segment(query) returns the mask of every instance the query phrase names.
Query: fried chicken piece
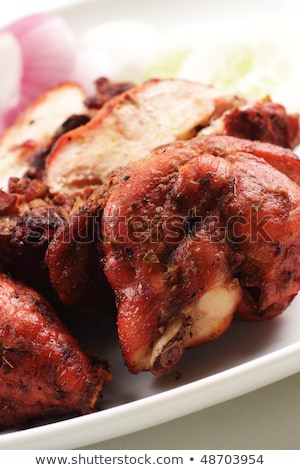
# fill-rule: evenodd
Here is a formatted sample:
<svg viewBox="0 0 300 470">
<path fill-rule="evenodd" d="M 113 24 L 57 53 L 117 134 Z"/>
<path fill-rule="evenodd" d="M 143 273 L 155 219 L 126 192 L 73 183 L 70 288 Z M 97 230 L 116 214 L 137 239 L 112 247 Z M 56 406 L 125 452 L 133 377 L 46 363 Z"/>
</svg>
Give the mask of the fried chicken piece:
<svg viewBox="0 0 300 470">
<path fill-rule="evenodd" d="M 180 139 L 188 139 L 195 136 L 199 127 L 207 126 L 211 121 L 223 114 L 226 110 L 245 102 L 244 98 L 231 95 L 227 95 L 211 87 L 195 82 L 168 79 L 164 80 L 155 79 L 130 89 L 106 102 L 93 119 L 84 126 L 67 133 L 60 138 L 52 152 L 48 156 L 46 162 L 46 176 L 45 180 L 52 194 L 65 193 L 71 193 L 85 186 L 103 184 L 111 171 L 132 161 L 144 157 L 153 147 Z"/>
<path fill-rule="evenodd" d="M 11 233 L 9 241 L 9 246 L 12 252 L 10 259 L 5 265 L 5 270 L 11 273 L 19 279 L 26 281 L 26 283 L 43 293 L 49 299 L 54 299 L 56 296 L 51 284 L 49 277 L 48 267 L 45 262 L 45 254 L 49 244 L 58 228 L 64 221 L 64 210 L 58 207 L 44 205 L 27 211 L 23 215 L 19 217 L 15 226 Z"/>
<path fill-rule="evenodd" d="M 126 177 L 111 194 L 105 207 L 102 220 L 105 273 L 116 294 L 118 306 L 118 332 L 124 359 L 130 371 L 136 373 L 144 369 L 156 374 L 169 372 L 181 358 L 184 349 L 204 343 L 218 337 L 227 329 L 235 315 L 255 319 L 270 319 L 283 311 L 300 288 L 300 188 L 285 175 L 268 164 L 259 153 L 259 143 L 247 142 L 247 152 L 240 149 L 242 143 L 236 138 L 236 149 L 231 138 L 226 146 L 226 137 L 221 137 L 218 145 L 215 137 L 215 148 L 204 140 L 174 143 L 156 148 L 149 158 L 132 164 L 127 170 Z M 273 146 L 273 155 L 281 154 L 281 148 Z"/>
<path fill-rule="evenodd" d="M 51 198 L 44 182 L 38 179 L 24 178 L 9 178 L 8 192 L 0 191 L 0 259 L 1 271 L 12 274 L 14 278 L 25 281 L 29 285 L 39 291 L 58 307 L 58 295 L 50 283 L 48 268 L 45 262 L 45 255 L 47 248 L 58 228 L 70 214 L 76 200 L 76 196 Z M 91 193 L 87 191 L 80 194 L 83 201 Z"/>
<path fill-rule="evenodd" d="M 14 253 L 10 246 L 10 241 L 13 235 L 16 226 L 20 218 L 27 211 L 29 211 L 32 205 L 36 208 L 41 206 L 44 208 L 46 204 L 45 199 L 46 199 L 47 189 L 43 182 L 39 180 L 35 180 L 11 178 L 9 182 L 9 191 L 0 190 L 0 263 L 9 263 L 12 258 L 14 258 Z"/>
<path fill-rule="evenodd" d="M 81 115 L 87 112 L 84 102 L 86 95 L 83 90 L 79 85 L 72 83 L 65 83 L 52 88 L 43 94 L 35 101 L 19 116 L 14 124 L 4 132 L 0 140 L 0 159 L 1 163 L 0 178 L 0 188 L 6 191 L 8 184 L 9 177 L 16 177 L 20 178 L 31 169 L 43 165 L 45 155 L 49 150 L 53 142 L 53 136 L 59 127 L 72 115 L 77 114 Z"/>
<path fill-rule="evenodd" d="M 235 252 L 243 255 L 243 260 L 235 271 L 243 288 L 243 298 L 235 315 L 240 318 L 254 321 L 272 318 L 282 313 L 299 290 L 299 216 L 298 189 L 294 182 L 300 184 L 299 174 L 300 166 L 300 160 L 287 150 L 274 145 L 248 141 L 225 136 L 207 138 L 199 142 L 202 152 L 210 152 L 214 155 L 228 159 L 237 158 L 239 159 L 235 164 L 240 174 L 245 174 L 248 179 L 235 176 L 235 185 L 240 179 L 241 189 L 239 197 L 235 197 L 234 204 L 231 199 L 226 201 L 227 220 L 232 222 L 227 226 L 230 244 Z M 259 166 L 253 158 L 253 154 L 257 158 L 262 158 L 276 170 L 271 169 L 268 178 L 264 173 L 259 171 Z M 240 159 L 242 153 L 244 160 Z M 285 173 L 290 178 L 285 178 Z"/>
<path fill-rule="evenodd" d="M 288 114 L 284 106 L 280 104 L 272 102 L 270 99 L 266 99 L 234 108 L 225 112 L 221 117 L 217 119 L 209 126 L 200 131 L 199 135 L 227 135 L 247 139 L 254 141 L 261 141 L 270 143 L 287 148 L 295 148 L 300 142 L 299 114 Z"/>
<path fill-rule="evenodd" d="M 21 427 L 33 424 L 37 420 L 89 413 L 96 410 L 103 385 L 110 380 L 111 376 L 107 369 L 107 363 L 95 357 L 85 355 L 60 321 L 51 306 L 36 292 L 21 283 L 1 274 L 0 279 L 0 355 L 1 359 L 0 368 L 0 429 Z"/>
<path fill-rule="evenodd" d="M 104 206 L 110 192 L 110 187 L 114 187 L 114 178 L 112 177 L 109 184 L 101 186 L 94 191 L 88 199 L 77 207 L 56 231 L 46 250 L 45 261 L 48 268 L 52 286 L 58 294 L 60 299 L 65 305 L 78 307 L 92 311 L 115 312 L 114 293 L 103 272 L 101 261 L 102 256 L 101 231 L 101 219 Z"/>
</svg>

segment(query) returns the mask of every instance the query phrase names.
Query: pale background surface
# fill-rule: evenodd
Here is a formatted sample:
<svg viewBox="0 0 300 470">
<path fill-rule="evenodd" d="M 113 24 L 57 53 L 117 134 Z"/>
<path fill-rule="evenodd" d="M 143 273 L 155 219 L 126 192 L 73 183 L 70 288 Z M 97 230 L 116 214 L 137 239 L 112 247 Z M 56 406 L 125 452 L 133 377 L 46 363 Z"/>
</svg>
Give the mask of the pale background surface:
<svg viewBox="0 0 300 470">
<path fill-rule="evenodd" d="M 90 446 L 85 449 L 196 449 L 296 449 L 300 449 L 300 373 L 240 397 L 173 421 L 138 432 Z M 51 9 L 80 2 L 85 0 L 51 0 L 51 2 L 42 2 L 38 0 L 10 0 L 6 3 L 2 0 L 0 8 L 0 26 L 26 14 Z M 287 0 L 284 4 L 290 13 L 295 12 L 300 17 L 300 5 L 297 0 Z"/>
</svg>

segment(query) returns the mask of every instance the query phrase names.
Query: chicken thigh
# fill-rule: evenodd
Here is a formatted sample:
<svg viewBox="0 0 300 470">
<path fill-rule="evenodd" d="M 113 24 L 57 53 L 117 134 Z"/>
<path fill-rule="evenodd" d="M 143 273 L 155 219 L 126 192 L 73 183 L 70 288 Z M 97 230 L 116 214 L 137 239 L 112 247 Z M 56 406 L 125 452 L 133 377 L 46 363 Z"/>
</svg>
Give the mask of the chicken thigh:
<svg viewBox="0 0 300 470">
<path fill-rule="evenodd" d="M 122 182 L 112 192 L 104 209 L 102 221 L 105 274 L 114 290 L 118 306 L 118 332 L 124 359 L 130 371 L 136 373 L 146 369 L 157 375 L 170 371 L 180 359 L 185 349 L 217 338 L 228 328 L 235 316 L 251 319 L 265 319 L 274 317 L 285 309 L 300 288 L 300 187 L 261 157 L 258 143 L 236 141 L 236 147 L 223 136 L 218 144 L 215 136 L 215 147 L 204 139 L 173 143 L 155 149 L 149 158 L 134 163 L 128 167 Z M 275 161 L 281 148 L 271 145 Z M 240 147 L 247 144 L 247 151 Z"/>
</svg>

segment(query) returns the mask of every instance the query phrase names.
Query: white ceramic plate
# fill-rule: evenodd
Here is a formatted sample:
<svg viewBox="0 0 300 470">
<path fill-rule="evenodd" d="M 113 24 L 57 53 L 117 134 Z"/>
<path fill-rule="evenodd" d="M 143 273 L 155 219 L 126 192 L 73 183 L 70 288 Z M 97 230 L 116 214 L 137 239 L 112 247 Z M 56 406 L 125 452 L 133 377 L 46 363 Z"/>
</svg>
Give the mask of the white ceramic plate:
<svg viewBox="0 0 300 470">
<path fill-rule="evenodd" d="M 113 319 L 98 319 L 94 325 L 80 324 L 78 328 L 90 348 L 108 358 L 111 363 L 114 381 L 104 387 L 104 397 L 102 401 L 102 411 L 89 415 L 48 424 L 21 431 L 0 434 L 0 449 L 68 449 L 84 446 L 116 437 L 168 421 L 246 393 L 300 371 L 300 297 L 298 296 L 284 314 L 272 321 L 261 323 L 247 323 L 235 322 L 232 326 L 221 338 L 207 345 L 185 352 L 183 359 L 171 374 L 161 377 L 154 377 L 148 373 L 142 373 L 137 376 L 129 374 L 123 363 L 116 336 Z M 218 19 L 227 20 L 247 14 L 254 16 L 257 10 L 245 12 L 245 5 L 240 2 L 227 1 L 225 6 L 222 1 L 174 0 L 131 1 L 115 0 L 81 1 L 61 11 L 77 34 L 83 34 L 100 23 L 115 19 L 142 20 L 154 25 L 161 31 L 179 26 L 183 22 L 198 19 L 202 22 Z M 252 8 L 259 4 L 261 13 L 268 13 L 271 3 L 252 0 Z"/>
</svg>

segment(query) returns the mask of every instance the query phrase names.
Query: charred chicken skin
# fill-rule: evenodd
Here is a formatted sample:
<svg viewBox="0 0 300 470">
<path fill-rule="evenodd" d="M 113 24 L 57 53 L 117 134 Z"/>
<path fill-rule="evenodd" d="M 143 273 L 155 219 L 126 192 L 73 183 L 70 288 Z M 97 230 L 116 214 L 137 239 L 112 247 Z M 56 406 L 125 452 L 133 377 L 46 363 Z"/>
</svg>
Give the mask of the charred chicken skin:
<svg viewBox="0 0 300 470">
<path fill-rule="evenodd" d="M 153 150 L 151 156 L 128 167 L 122 182 L 115 189 L 110 196 L 104 210 L 102 222 L 105 258 L 104 267 L 106 275 L 115 291 L 118 307 L 118 332 L 124 359 L 131 372 L 136 373 L 142 370 L 149 370 L 155 374 L 167 372 L 179 361 L 184 349 L 209 341 L 221 335 L 229 326 L 235 316 L 256 320 L 271 318 L 279 314 L 285 309 L 300 288 L 299 250 L 300 238 L 300 188 L 284 174 L 273 167 L 262 158 L 259 151 L 259 143 L 243 142 L 229 138 L 222 136 L 220 142 L 216 136 L 213 144 L 205 139 L 173 143 Z M 275 162 L 281 151 L 277 146 L 269 146 L 270 159 L 272 150 Z"/>
<path fill-rule="evenodd" d="M 1 274 L 0 279 L 0 359 L 0 429 L 31 424 L 38 419 L 58 417 L 88 413 L 96 410 L 103 385 L 110 380 L 111 376 L 107 369 L 107 364 L 99 359 L 85 355 L 60 321 L 51 306 L 36 292 L 19 282 L 13 280 L 5 275 Z"/>
<path fill-rule="evenodd" d="M 200 134 L 207 135 L 216 134 L 233 136 L 250 140 L 266 142 L 287 148 L 293 148 L 300 143 L 299 122 L 299 114 L 288 114 L 285 108 L 280 104 L 272 102 L 269 98 L 259 101 L 239 106 L 227 111 L 219 118 L 214 120 L 210 125 L 200 131 Z"/>
<path fill-rule="evenodd" d="M 22 178 L 10 178 L 8 185 L 8 191 L 0 191 L 0 261 L 1 271 L 12 274 L 13 277 L 24 281 L 29 285 L 40 291 L 51 301 L 57 298 L 57 294 L 51 285 L 48 272 L 48 268 L 45 262 L 45 252 L 57 229 L 68 216 L 74 203 L 73 198 L 63 199 L 57 202 L 49 196 L 47 187 L 40 179 Z"/>
<path fill-rule="evenodd" d="M 45 262 L 49 271 L 50 280 L 61 301 L 66 305 L 94 311 L 115 311 L 114 293 L 104 274 L 101 261 L 103 254 L 101 240 L 101 219 L 104 206 L 111 190 L 122 171 L 120 169 L 115 178 L 111 177 L 110 182 L 100 187 L 92 193 L 88 200 L 81 203 L 58 228 L 46 251 Z"/>
</svg>

